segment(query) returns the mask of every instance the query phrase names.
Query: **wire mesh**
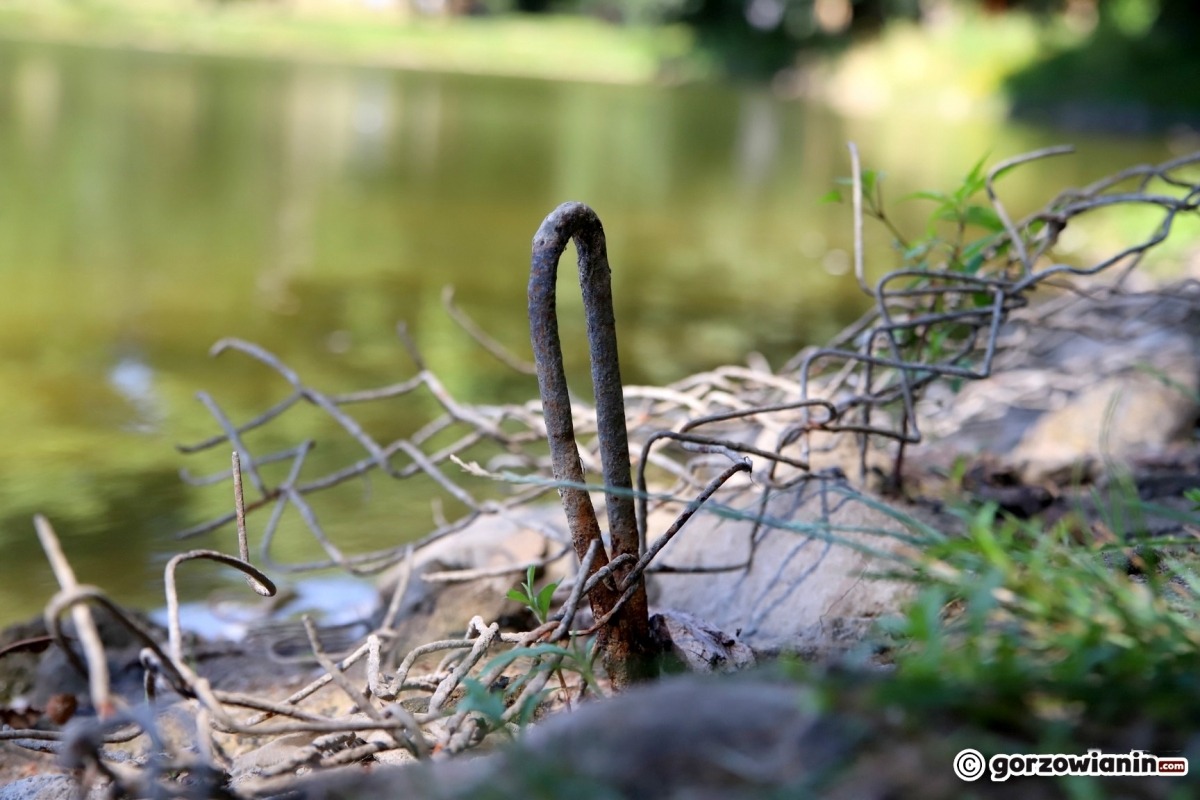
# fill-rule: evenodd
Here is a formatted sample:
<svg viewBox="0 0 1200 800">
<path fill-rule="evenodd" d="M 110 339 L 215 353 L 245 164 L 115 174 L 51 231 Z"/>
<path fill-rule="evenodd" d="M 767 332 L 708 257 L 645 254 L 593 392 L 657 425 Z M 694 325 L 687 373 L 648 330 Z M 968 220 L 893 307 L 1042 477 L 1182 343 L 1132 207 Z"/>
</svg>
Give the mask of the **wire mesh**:
<svg viewBox="0 0 1200 800">
<path fill-rule="evenodd" d="M 236 522 L 242 537 L 239 557 L 198 549 L 173 558 L 164 577 L 172 614 L 168 645 L 95 587 L 78 585 L 49 523 L 39 518 L 36 528 L 62 588 L 45 609 L 49 636 L 90 680 L 90 696 L 100 716 L 56 730 L 21 728 L 0 731 L 0 739 L 34 751 L 54 750 L 92 779 L 104 778 L 131 796 L 227 795 L 229 762 L 218 744 L 219 735 L 277 738 L 300 732 L 317 735 L 309 744 L 259 774 L 263 778 L 368 759 L 390 750 L 405 750 L 418 759 L 471 746 L 489 730 L 513 724 L 541 698 L 547 681 L 566 660 L 588 675 L 587 656 L 553 644 L 589 632 L 574 621 L 582 598 L 616 569 L 630 569 L 631 558 L 615 559 L 588 580 L 596 547 L 583 558 L 561 611 L 531 631 L 512 634 L 477 616 L 461 638 L 430 642 L 400 654 L 394 626 L 416 551 L 488 517 L 514 518 L 528 504 L 563 486 L 549 476 L 545 423 L 540 402 L 490 406 L 461 403 L 448 392 L 401 326 L 398 335 L 419 369 L 413 378 L 374 390 L 344 394 L 322 393 L 267 349 L 232 338 L 217 343 L 212 354 L 234 353 L 258 362 L 288 384 L 289 396 L 250 420 L 235 423 L 210 394 L 200 395 L 221 433 L 179 449 L 186 454 L 231 447 L 236 455 L 231 469 L 187 481 L 199 485 L 236 483 L 235 510 L 180 533 L 184 539 Z M 818 454 L 851 444 L 861 480 L 881 453 L 898 476 L 905 447 L 923 439 L 916 401 L 933 380 L 985 378 L 992 371 L 1001 324 L 1038 286 L 1109 270 L 1124 276 L 1170 234 L 1176 219 L 1200 209 L 1200 152 L 1154 166 L 1136 167 L 1060 195 L 1029 216 L 1014 221 L 997 193 L 996 182 L 1006 171 L 1065 150 L 1043 150 L 999 163 L 981 179 L 994 225 L 983 236 L 938 251 L 907 248 L 903 265 L 868 283 L 862 248 L 863 222 L 873 204 L 852 147 L 856 280 L 874 302 L 868 313 L 825 346 L 807 348 L 776 371 L 761 363 L 720 367 L 662 387 L 625 387 L 626 421 L 634 465 L 640 557 L 618 588 L 627 592 L 653 564 L 656 553 L 718 488 L 756 500 L 780 485 L 832 476 Z M 362 576 L 399 564 L 407 565 L 378 623 L 341 658 L 327 654 L 317 627 L 306 620 L 304 634 L 321 676 L 281 702 L 215 689 L 191 667 L 179 627 L 174 570 L 187 559 L 213 559 L 241 570 L 256 593 L 273 593 L 270 578 L 249 563 L 244 521 L 266 514 L 260 545 L 266 567 L 296 571 L 334 566 Z M 308 498 L 332 487 L 376 473 L 401 482 L 423 475 L 466 512 L 373 551 L 346 554 L 325 531 Z M 105 649 L 90 608 L 101 608 L 140 641 L 147 699 L 171 693 L 191 702 L 198 746 L 187 751 L 165 744 L 156 705 L 130 705 L 112 693 Z M 268 454 L 251 451 L 245 437 L 302 405 L 318 408 L 363 450 L 360 458 L 333 471 L 309 475 L 310 440 Z M 1118 204 L 1161 211 L 1161 220 L 1144 238 L 1089 264 L 1056 260 L 1054 247 L 1065 228 Z M 351 413 L 354 406 L 400 402 L 423 391 L 442 411 L 411 436 L 378 442 Z M 275 565 L 269 552 L 286 509 L 293 508 L 325 553 L 324 561 Z M 573 421 L 585 475 L 601 473 L 595 408 L 575 403 Z M 515 369 L 528 369 L 475 327 L 446 294 L 444 303 L 466 332 Z M 652 543 L 646 529 L 655 509 L 672 505 L 685 507 L 676 524 Z M 306 708 L 303 701 L 330 685 L 341 691 L 344 708 L 334 715 Z M 512 663 L 523 658 L 508 705 L 484 714 L 488 693 L 513 678 Z M 152 755 L 133 765 L 110 746 L 148 735 Z M 464 485 L 463 475 L 498 477 L 500 498 L 480 498 Z M 425 576 L 431 580 L 470 580 L 497 574 L 489 569 Z M 555 554 L 562 555 L 568 538 L 557 528 L 541 526 Z M 269 480 L 263 465 L 287 463 L 282 479 Z M 70 612 L 81 654 L 59 619 Z M 366 670 L 365 686 L 345 674 L 356 665 Z M 419 711 L 401 700 L 416 693 L 427 700 Z M 171 781 L 182 772 L 192 776 L 186 792 Z M 727 483 L 736 473 L 752 471 L 753 480 Z M 447 656 L 434 666 L 421 666 L 438 653 Z M 240 496 L 243 474 L 253 496 Z"/>
</svg>

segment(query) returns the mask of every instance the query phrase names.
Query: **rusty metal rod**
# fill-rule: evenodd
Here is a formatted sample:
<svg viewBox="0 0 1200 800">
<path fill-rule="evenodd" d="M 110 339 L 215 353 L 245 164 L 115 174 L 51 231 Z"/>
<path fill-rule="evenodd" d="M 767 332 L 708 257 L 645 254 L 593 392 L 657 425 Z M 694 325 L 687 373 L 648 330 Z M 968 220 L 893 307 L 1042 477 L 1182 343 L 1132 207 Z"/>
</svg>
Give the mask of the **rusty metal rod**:
<svg viewBox="0 0 1200 800">
<path fill-rule="evenodd" d="M 532 343 L 555 480 L 578 485 L 585 482 L 575 437 L 556 314 L 556 283 L 558 262 L 570 238 L 575 241 L 587 329 L 604 486 L 622 491 L 605 494 L 613 558 L 623 554 L 639 557 L 639 542 L 633 498 L 629 453 L 605 235 L 600 220 L 592 209 L 580 202 L 563 203 L 544 220 L 534 237 L 528 297 Z M 616 628 L 621 629 L 608 644 L 609 653 L 617 659 L 638 655 L 649 640 L 644 586 L 639 586 L 634 596 L 627 600 Z M 594 540 L 600 539 L 600 532 L 589 494 L 581 488 L 565 487 L 559 489 L 577 555 L 582 561 Z M 614 570 L 615 584 L 600 583 L 590 595 L 597 619 L 612 609 L 622 594 L 615 589 L 623 583 L 630 567 Z M 601 549 L 592 562 L 592 573 L 606 566 L 610 557 Z"/>
</svg>

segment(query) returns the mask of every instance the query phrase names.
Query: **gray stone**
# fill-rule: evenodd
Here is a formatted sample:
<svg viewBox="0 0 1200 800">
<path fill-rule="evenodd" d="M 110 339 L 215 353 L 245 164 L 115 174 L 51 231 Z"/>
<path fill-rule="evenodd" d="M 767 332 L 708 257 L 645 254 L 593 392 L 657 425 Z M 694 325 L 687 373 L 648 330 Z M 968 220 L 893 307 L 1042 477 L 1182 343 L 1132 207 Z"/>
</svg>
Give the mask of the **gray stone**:
<svg viewBox="0 0 1200 800">
<path fill-rule="evenodd" d="M 411 576 L 397 615 L 394 654 L 401 660 L 408 650 L 432 641 L 460 635 L 474 615 L 491 622 L 506 615 L 520 612 L 521 607 L 505 595 L 523 580 L 525 565 L 541 560 L 547 552 L 547 531 L 557 510 L 551 507 L 533 507 L 505 515 L 485 515 L 463 530 L 423 549 L 414 556 Z M 407 566 L 399 564 L 378 581 L 385 606 Z M 566 537 L 551 528 L 550 534 Z"/>
<path fill-rule="evenodd" d="M 481 757 L 317 776 L 278 787 L 279 794 L 290 798 L 419 797 L 432 799 L 542 796 L 551 786 L 562 796 L 644 798 L 740 798 L 774 796 L 771 791 L 800 781 L 848 749 L 849 737 L 832 736 L 818 727 L 817 704 L 806 688 L 760 680 L 715 680 L 689 676 L 633 689 L 602 702 L 590 703 L 574 712 L 552 716 L 534 726 L 514 745 Z"/>
<path fill-rule="evenodd" d="M 992 376 L 965 384 L 955 393 L 947 382 L 933 385 L 919 408 L 920 423 L 931 442 L 911 451 L 913 459 L 945 467 L 956 457 L 992 456 L 999 470 L 1008 470 L 1027 483 L 1088 481 L 1141 457 L 1151 457 L 1190 441 L 1200 407 L 1200 284 L 1186 283 L 1147 293 L 1083 298 L 1068 296 L 1016 312 L 1002 330 Z"/>
<path fill-rule="evenodd" d="M 843 480 L 812 480 L 791 489 L 772 491 L 766 506 L 763 525 L 755 525 L 761 489 L 743 493 L 739 517 L 710 513 L 694 517 L 661 552 L 656 563 L 677 569 L 740 566 L 732 570 L 694 574 L 665 572 L 652 574 L 648 585 L 652 606 L 688 612 L 760 651 L 789 650 L 814 655 L 844 651 L 855 644 L 879 618 L 896 612 L 911 593 L 910 583 L 874 577 L 898 569 L 909 531 L 898 515 L 876 500 L 852 490 Z"/>
<path fill-rule="evenodd" d="M 1026 483 L 1094 478 L 1102 472 L 1104 463 L 1127 463 L 1134 457 L 1159 452 L 1191 431 L 1197 412 L 1195 397 L 1185 387 L 1197 385 L 1196 370 L 1184 370 L 1181 362 L 1170 382 L 1150 374 L 1135 372 L 1105 378 L 1075 394 L 1062 408 L 1045 413 L 1029 428 L 1010 456 Z"/>
<path fill-rule="evenodd" d="M 734 672 L 755 666 L 756 660 L 752 649 L 735 637 L 717 629 L 690 614 L 671 609 L 664 609 L 650 617 L 651 632 L 688 670 L 699 673 L 722 672 Z"/>
<path fill-rule="evenodd" d="M 14 781 L 0 788 L 0 800 L 75 800 L 78 796 L 78 787 L 76 781 L 66 774 L 42 774 Z"/>
</svg>

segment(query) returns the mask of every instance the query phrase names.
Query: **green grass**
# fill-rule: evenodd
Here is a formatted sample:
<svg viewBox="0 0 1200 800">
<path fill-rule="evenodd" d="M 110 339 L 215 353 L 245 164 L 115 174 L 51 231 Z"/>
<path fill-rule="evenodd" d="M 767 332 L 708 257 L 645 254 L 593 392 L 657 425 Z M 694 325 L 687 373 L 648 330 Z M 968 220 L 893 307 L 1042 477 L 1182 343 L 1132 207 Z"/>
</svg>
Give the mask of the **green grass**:
<svg viewBox="0 0 1200 800">
<path fill-rule="evenodd" d="M 971 785 L 956 778 L 951 768 L 957 751 L 974 748 L 990 762 L 998 754 L 1126 754 L 1137 751 L 1162 757 L 1200 758 L 1194 722 L 1200 708 L 1200 579 L 1194 573 L 1193 541 L 1149 539 L 1137 531 L 1139 500 L 1117 488 L 1108 502 L 1122 511 L 1103 515 L 1115 535 L 1097 538 L 1079 519 L 1054 525 L 1001 517 L 993 506 L 960 508 L 961 531 L 931 535 L 903 573 L 920 586 L 916 598 L 844 663 L 814 664 L 783 660 L 759 673 L 791 680 L 803 688 L 796 697 L 822 716 L 816 727 L 828 750 L 791 778 L 757 776 L 772 787 L 746 797 L 858 796 L 864 781 L 894 797 L 1000 797 L 989 777 Z M 1010 796 L 1088 798 L 1194 796 L 1194 772 L 1187 778 L 1064 776 L 1013 780 Z M 478 691 L 461 706 L 500 717 L 504 705 Z M 563 796 L 571 775 L 546 777 L 548 796 Z M 535 648 L 500 657 L 543 655 Z M 1200 514 L 1180 515 L 1190 525 L 1200 524 Z M 588 785 L 600 797 L 607 787 Z"/>
<path fill-rule="evenodd" d="M 923 554 L 918 570 L 919 596 L 905 614 L 887 627 L 895 642 L 893 675 L 880 686 L 876 702 L 931 714 L 953 714 L 980 734 L 999 734 L 1044 752 L 1084 752 L 1085 747 L 1158 747 L 1163 753 L 1187 746 L 1200 699 L 1200 586 L 1186 542 L 1142 539 L 1135 530 L 1119 531 L 1112 542 L 1090 541 L 1080 526 L 1038 524 L 999 518 L 992 506 L 966 514 L 966 535 L 949 537 Z"/>
</svg>

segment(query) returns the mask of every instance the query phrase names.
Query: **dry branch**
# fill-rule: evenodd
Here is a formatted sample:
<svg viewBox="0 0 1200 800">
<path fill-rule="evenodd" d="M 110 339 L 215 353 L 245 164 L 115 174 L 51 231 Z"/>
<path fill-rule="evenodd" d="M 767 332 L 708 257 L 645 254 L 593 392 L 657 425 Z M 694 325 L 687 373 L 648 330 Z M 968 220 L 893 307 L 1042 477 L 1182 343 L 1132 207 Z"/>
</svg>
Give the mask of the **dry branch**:
<svg viewBox="0 0 1200 800">
<path fill-rule="evenodd" d="M 550 674 L 565 667 L 564 650 L 536 650 L 579 637 L 574 615 L 585 600 L 605 599 L 589 630 L 600 630 L 636 593 L 660 550 L 716 491 L 749 497 L 759 515 L 719 503 L 720 513 L 749 515 L 757 527 L 788 527 L 789 521 L 765 517 L 766 499 L 777 484 L 825 477 L 809 468 L 817 434 L 854 437 L 862 474 L 870 451 L 890 447 L 898 460 L 905 445 L 922 440 L 915 405 L 923 388 L 943 377 L 977 379 L 991 372 L 1000 324 L 1038 285 L 1067 276 L 1089 276 L 1118 265 L 1129 269 L 1168 235 L 1177 217 L 1200 209 L 1200 152 L 1156 166 L 1140 166 L 1059 196 L 1030 216 L 1015 221 L 997 195 L 996 182 L 1008 170 L 1064 151 L 1052 148 L 999 163 L 986 177 L 986 195 L 1001 225 L 972 271 L 952 262 L 906 264 L 868 285 L 862 249 L 864 204 L 861 166 L 852 147 L 855 278 L 875 302 L 871 311 L 824 347 L 806 349 L 774 373 L 758 358 L 750 367 L 723 367 L 662 387 L 625 387 L 629 443 L 618 448 L 635 455 L 635 483 L 588 485 L 585 472 L 551 475 L 542 405 L 470 406 L 455 400 L 429 368 L 402 325 L 397 334 L 419 370 L 413 378 L 374 390 L 340 395 L 320 392 L 273 354 L 254 344 L 230 339 L 217 343 L 212 355 L 231 351 L 258 362 L 285 380 L 289 396 L 246 422 L 234 423 L 210 394 L 199 395 L 222 433 L 179 449 L 188 454 L 223 446 L 234 451 L 231 470 L 188 482 L 207 484 L 233 479 L 235 510 L 180 534 L 186 537 L 236 522 L 239 556 L 197 550 L 172 558 L 165 573 L 170 631 L 166 647 L 95 587 L 79 586 L 49 522 L 38 516 L 35 527 L 62 588 L 45 609 L 51 638 L 88 677 L 93 703 L 107 719 L 86 731 L 10 730 L 0 735 L 29 749 L 69 749 L 114 784 L 114 790 L 138 796 L 165 795 L 173 770 L 207 770 L 222 776 L 226 766 L 209 742 L 212 732 L 269 740 L 299 732 L 325 734 L 286 765 L 331 766 L 401 747 L 424 757 L 438 748 L 451 753 L 471 745 L 484 730 L 515 721 L 529 699 L 540 700 Z M 211 558 L 236 567 L 260 594 L 274 590 L 266 575 L 250 565 L 245 522 L 270 506 L 260 545 L 266 568 L 295 571 L 336 565 L 352 574 L 372 574 L 403 561 L 407 565 L 382 617 L 351 652 L 339 660 L 325 654 L 316 627 L 306 622 L 307 641 L 324 674 L 280 702 L 214 689 L 190 667 L 178 616 L 173 571 L 184 559 Z M 554 490 L 578 493 L 581 509 L 603 493 L 619 507 L 636 506 L 636 542 L 626 541 L 609 557 L 597 537 L 576 544 L 580 565 L 560 589 L 568 597 L 558 613 L 532 631 L 512 633 L 476 616 L 463 638 L 432 642 L 397 653 L 396 620 L 420 549 L 483 518 L 507 515 Z M 413 541 L 348 555 L 321 528 L 308 496 L 377 471 L 400 482 L 422 475 L 465 509 L 459 517 L 406 533 Z M 201 749 L 192 755 L 164 751 L 141 768 L 115 763 L 103 743 L 145 735 L 157 741 L 156 714 L 149 705 L 131 708 L 111 695 L 104 644 L 89 607 L 99 606 L 143 644 L 148 694 L 163 703 L 165 687 L 194 712 Z M 364 451 L 362 459 L 322 475 L 307 475 L 310 441 L 277 452 L 256 454 L 247 446 L 244 435 L 275 420 L 302 403 L 318 408 Z M 1068 264 L 1054 259 L 1053 248 L 1064 227 L 1098 210 L 1131 203 L 1160 209 L 1163 220 L 1145 238 L 1090 264 Z M 347 408 L 365 403 L 400 403 L 423 389 L 442 411 L 413 435 L 385 443 L 374 440 Z M 328 558 L 312 564 L 275 564 L 268 556 L 286 508 L 295 509 Z M 503 674 L 517 674 L 519 686 L 499 720 L 482 720 L 479 711 L 451 708 L 467 680 L 497 686 Z M 505 496 L 484 502 L 461 486 L 454 469 L 494 456 L 503 453 Z M 596 409 L 577 403 L 568 418 L 583 445 L 576 459 L 593 472 L 601 459 Z M 317 712 L 305 701 L 332 683 L 350 700 L 345 713 Z M 651 545 L 646 527 L 652 511 L 670 504 L 685 506 L 677 521 Z M 496 343 L 456 309 L 449 293 L 444 305 L 469 335 L 491 350 Z M 498 574 L 488 569 L 428 576 L 432 580 L 472 580 Z M 258 468 L 274 462 L 291 462 L 283 480 L 271 483 Z M 79 657 L 59 618 L 69 609 L 83 654 Z M 402 705 L 405 695 L 427 698 L 426 712 L 414 713 Z M 514 646 L 534 652 L 511 660 L 488 661 Z M 365 660 L 365 690 L 346 673 Z M 385 738 L 361 743 L 357 732 L 382 731 Z M 257 497 L 242 498 L 242 470 Z M 555 552 L 565 544 L 557 534 L 544 532 Z M 449 654 L 439 665 L 420 667 L 433 654 Z M 674 482 L 651 494 L 651 480 Z M 730 479 L 753 470 L 754 482 Z M 477 472 L 495 477 L 494 465 Z"/>
</svg>

